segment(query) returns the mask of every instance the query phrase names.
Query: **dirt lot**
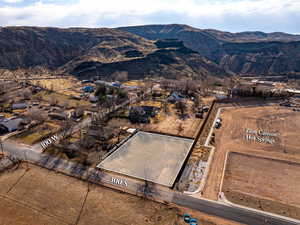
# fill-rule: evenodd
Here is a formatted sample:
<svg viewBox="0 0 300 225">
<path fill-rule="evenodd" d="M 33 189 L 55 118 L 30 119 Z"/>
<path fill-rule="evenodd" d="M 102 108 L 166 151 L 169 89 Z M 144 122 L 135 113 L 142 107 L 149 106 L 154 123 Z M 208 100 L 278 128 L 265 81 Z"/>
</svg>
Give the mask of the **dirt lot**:
<svg viewBox="0 0 300 225">
<path fill-rule="evenodd" d="M 274 106 L 266 106 L 264 107 L 243 108 L 235 109 L 226 109 L 221 115 L 224 120 L 224 129 L 231 132 L 221 133 L 221 137 L 222 144 L 226 143 L 227 147 L 231 147 L 235 149 L 240 145 L 248 148 L 248 152 L 251 149 L 258 149 L 262 151 L 280 153 L 291 155 L 300 155 L 300 140 L 298 136 L 300 129 L 300 112 L 293 112 L 290 108 Z M 246 129 L 256 130 L 256 131 L 260 130 L 272 133 L 276 133 L 279 135 L 273 139 L 275 139 L 275 144 L 261 143 L 257 141 L 247 141 L 245 137 L 246 135 Z"/>
<path fill-rule="evenodd" d="M 217 200 L 220 188 L 226 155 L 229 151 L 238 152 L 254 155 L 260 157 L 264 157 L 276 160 L 284 160 L 289 162 L 300 163 L 300 141 L 297 137 L 300 130 L 300 112 L 293 112 L 290 108 L 275 106 L 260 106 L 247 108 L 243 107 L 227 108 L 223 110 L 221 114 L 222 122 L 222 127 L 214 131 L 216 135 L 216 149 L 208 179 L 204 191 L 205 197 Z M 252 192 L 246 194 L 255 198 L 256 202 L 261 198 L 265 199 L 265 202 L 259 201 L 263 204 L 269 204 L 270 206 L 264 208 L 281 208 L 275 204 L 295 204 L 292 202 L 281 202 L 278 198 L 278 190 L 281 193 L 286 192 L 283 186 L 273 182 L 280 180 L 277 175 L 279 170 L 283 173 L 288 173 L 285 169 L 285 164 L 280 164 L 276 163 L 271 170 L 261 169 L 267 176 L 262 178 L 260 184 L 248 180 L 247 184 Z M 236 192 L 234 193 L 231 189 L 231 193 L 227 193 L 229 199 L 246 199 L 246 196 L 242 197 L 246 192 Z M 300 183 L 295 183 L 291 177 L 283 181 L 287 185 L 291 185 L 291 188 L 295 188 L 300 190 Z M 247 162 L 239 160 L 238 162 L 244 166 L 248 163 L 252 163 L 248 168 L 259 166 L 259 161 L 253 160 Z M 256 137 L 256 139 L 247 140 L 247 129 L 251 130 L 251 135 Z M 249 200 L 243 203 L 256 208 L 259 207 Z M 252 172 L 250 170 L 245 173 L 245 177 L 251 176 Z M 296 210 L 289 210 L 290 215 L 295 215 Z M 258 131 L 267 133 L 270 135 L 261 135 Z M 256 196 L 253 193 L 254 188 L 258 192 Z M 288 191 L 288 193 L 295 193 L 294 189 Z M 284 213 L 275 209 L 277 213 L 285 214 Z M 287 198 L 285 195 L 281 194 L 283 198 Z M 258 177 L 261 174 L 257 172 Z M 300 197 L 294 198 L 295 200 Z M 241 163 L 245 162 L 245 165 Z"/>
<path fill-rule="evenodd" d="M 191 112 L 189 109 L 189 117 L 184 119 L 180 119 L 176 113 L 176 110 L 174 110 L 173 106 L 169 106 L 169 113 L 167 114 L 162 115 L 162 119 L 157 123 L 152 123 L 149 127 L 151 130 L 164 133 L 175 135 L 180 135 L 182 136 L 194 138 L 195 137 L 200 126 L 201 125 L 202 119 L 195 118 L 195 117 Z M 179 130 L 181 126 L 182 130 Z"/>
<path fill-rule="evenodd" d="M 201 224 L 208 225 L 239 225 L 239 224 L 204 214 L 191 210 L 168 206 L 149 201 L 143 200 L 134 196 L 114 191 L 99 186 L 91 185 L 73 178 L 31 165 L 22 164 L 17 170 L 6 172 L 0 174 L 0 225 L 57 225 L 74 224 L 83 225 L 87 224 L 92 225 L 115 225 L 119 224 L 142 225 L 140 224 L 164 225 L 181 224 L 183 221 L 180 215 L 187 212 L 200 220 Z"/>
<path fill-rule="evenodd" d="M 222 122 L 222 127 L 219 129 L 214 131 L 216 135 L 216 149 L 211 168 L 204 192 L 205 197 L 217 200 L 220 187 L 226 154 L 230 151 L 249 153 L 259 156 L 285 160 L 289 161 L 300 162 L 300 139 L 296 137 L 300 130 L 300 112 L 293 112 L 290 108 L 275 106 L 265 106 L 251 107 L 247 108 L 243 107 L 227 108 L 223 110 L 221 114 Z M 274 144 L 264 143 L 260 143 L 256 141 L 250 141 L 246 140 L 246 128 L 253 130 L 262 130 L 271 133 L 277 133 L 278 137 L 272 137 L 276 140 Z"/>
<path fill-rule="evenodd" d="M 259 209 L 269 211 L 283 215 L 293 217 L 300 219 L 300 164 L 284 161 L 258 157 L 237 153 L 230 153 L 227 163 L 224 180 L 223 189 L 226 197 L 231 201 L 240 204 L 253 207 Z M 238 197 L 234 195 L 238 193 Z"/>
</svg>

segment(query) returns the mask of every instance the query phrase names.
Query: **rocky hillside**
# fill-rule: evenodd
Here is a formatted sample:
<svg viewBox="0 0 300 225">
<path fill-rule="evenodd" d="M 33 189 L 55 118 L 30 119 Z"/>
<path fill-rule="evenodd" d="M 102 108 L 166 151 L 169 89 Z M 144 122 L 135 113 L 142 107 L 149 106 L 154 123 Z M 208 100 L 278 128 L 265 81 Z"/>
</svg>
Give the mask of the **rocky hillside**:
<svg viewBox="0 0 300 225">
<path fill-rule="evenodd" d="M 213 75 L 220 76 L 228 76 L 228 73 L 217 65 L 199 55 L 200 54 L 187 48 L 182 42 L 175 40 L 152 41 L 122 30 L 101 28 L 97 29 L 74 28 L 68 29 L 28 27 L 6 27 L 0 29 L 0 69 L 7 69 L 28 68 L 36 66 L 43 66 L 64 73 L 71 73 L 81 77 L 85 77 L 94 75 L 101 76 L 108 76 L 117 71 L 124 71 L 128 72 L 129 78 L 141 78 L 147 75 L 159 75 L 173 78 L 183 76 L 193 76 L 200 78 Z"/>
<path fill-rule="evenodd" d="M 222 68 L 242 74 L 266 75 L 270 75 L 285 74 L 291 72 L 300 72 L 300 41 L 296 42 L 265 42 L 231 43 L 227 43 L 222 45 L 222 53 L 216 55 L 214 59 Z"/>
<path fill-rule="evenodd" d="M 184 46 L 183 43 L 176 40 L 159 40 L 153 44 L 157 47 L 152 52 L 136 51 L 132 50 L 130 54 L 134 56 L 130 59 L 128 59 L 110 62 L 92 61 L 86 61 L 79 63 L 74 63 L 78 65 L 70 72 L 80 77 L 93 76 L 109 76 L 117 71 L 127 71 L 130 79 L 136 79 L 147 76 L 163 76 L 168 78 L 179 79 L 183 77 L 193 77 L 196 79 L 203 79 L 212 75 L 220 77 L 231 75 L 217 65 L 201 56 L 196 52 L 189 49 Z"/>
<path fill-rule="evenodd" d="M 6 68 L 13 69 L 21 67 L 22 68 L 26 68 L 38 65 L 43 65 L 52 69 L 63 65 L 69 61 L 87 54 L 100 58 L 104 61 L 116 60 L 116 56 L 121 52 L 126 51 L 126 47 L 130 50 L 131 46 L 142 46 L 146 48 L 149 41 L 145 41 L 143 38 L 121 31 L 110 29 L 88 29 L 78 28 L 68 29 L 48 28 L 26 27 L 6 27 L 4 28 L 0 28 L 0 68 Z M 110 45 L 115 45 L 122 46 L 124 49 L 107 49 L 105 48 Z"/>
<path fill-rule="evenodd" d="M 123 27 L 118 29 L 132 33 L 148 39 L 153 40 L 168 38 L 175 38 L 183 41 L 187 47 L 197 52 L 208 59 L 218 64 L 225 70 L 241 74 L 262 75 L 273 75 L 291 72 L 300 72 L 300 51 L 299 47 L 300 35 L 293 35 L 279 32 L 275 33 L 251 32 L 232 33 L 213 30 L 204 30 L 198 29 L 185 25 L 153 25 L 143 26 Z"/>
</svg>

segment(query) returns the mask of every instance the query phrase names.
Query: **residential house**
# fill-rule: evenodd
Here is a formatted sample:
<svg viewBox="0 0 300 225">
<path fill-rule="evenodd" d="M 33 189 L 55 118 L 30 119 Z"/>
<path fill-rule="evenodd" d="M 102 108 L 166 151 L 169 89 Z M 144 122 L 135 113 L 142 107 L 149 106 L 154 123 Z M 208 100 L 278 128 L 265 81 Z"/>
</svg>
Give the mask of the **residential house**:
<svg viewBox="0 0 300 225">
<path fill-rule="evenodd" d="M 176 103 L 176 102 L 181 100 L 185 97 L 184 96 L 177 92 L 173 92 L 167 99 L 168 102 L 172 103 Z"/>
<path fill-rule="evenodd" d="M 0 135 L 2 135 L 16 131 L 21 129 L 22 128 L 22 124 L 23 120 L 22 118 L 16 118 L 14 119 L 8 119 L 4 120 L 1 122 L 0 123 Z"/>
<path fill-rule="evenodd" d="M 12 110 L 16 110 L 25 109 L 29 106 L 28 105 L 27 103 L 16 103 L 12 104 Z"/>
</svg>

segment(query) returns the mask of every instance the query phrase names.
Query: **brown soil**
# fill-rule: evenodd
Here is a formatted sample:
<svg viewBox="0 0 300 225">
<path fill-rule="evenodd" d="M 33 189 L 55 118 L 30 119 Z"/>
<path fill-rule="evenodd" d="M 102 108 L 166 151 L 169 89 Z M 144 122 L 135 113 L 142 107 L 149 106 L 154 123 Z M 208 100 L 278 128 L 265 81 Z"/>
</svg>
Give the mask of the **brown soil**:
<svg viewBox="0 0 300 225">
<path fill-rule="evenodd" d="M 284 161 L 258 157 L 237 153 L 230 153 L 227 163 L 224 180 L 223 189 L 226 196 L 232 201 L 236 203 L 288 216 L 292 216 L 296 218 L 300 219 L 300 164 Z"/>
<path fill-rule="evenodd" d="M 137 224 L 150 225 L 172 225 L 184 223 L 181 214 L 189 213 L 200 221 L 203 225 L 241 225 L 236 223 L 188 209 L 180 208 L 176 206 L 169 206 L 141 199 L 135 196 L 119 192 L 106 188 L 86 183 L 70 177 L 29 164 L 21 164 L 18 169 L 0 173 L 0 224 L 3 225 L 61 225 L 74 224 L 83 225 L 87 224 L 91 225 L 95 224 L 112 225 L 133 225 Z"/>
<path fill-rule="evenodd" d="M 216 142 L 215 144 L 216 148 L 210 171 L 204 192 L 204 196 L 211 199 L 217 200 L 220 187 L 226 154 L 230 151 L 249 153 L 259 156 L 286 160 L 291 161 L 300 162 L 300 147 L 296 147 L 300 145 L 300 139 L 296 137 L 300 130 L 300 114 L 284 107 L 270 106 L 258 106 L 260 107 L 240 108 L 227 108 L 221 113 L 222 121 L 222 127 L 218 130 L 214 130 Z M 274 145 L 247 141 L 245 132 L 246 128 L 257 130 L 263 130 L 271 132 L 278 132 L 279 134 Z"/>
<path fill-rule="evenodd" d="M 207 182 L 204 191 L 204 197 L 217 200 L 221 185 L 226 154 L 231 151 L 249 154 L 260 157 L 264 157 L 276 160 L 284 160 L 288 162 L 300 163 L 300 147 L 299 149 L 300 140 L 297 136 L 300 130 L 300 114 L 288 108 L 275 106 L 260 106 L 247 108 L 242 107 L 228 108 L 221 113 L 222 121 L 222 127 L 214 131 L 216 135 L 215 142 L 216 147 L 215 152 Z M 278 183 L 282 178 L 279 174 L 286 173 L 284 163 L 277 163 L 269 168 L 260 168 L 259 160 L 255 158 L 247 163 L 247 160 L 239 160 L 236 162 L 245 167 L 244 179 L 248 178 L 244 185 L 248 187 L 248 190 L 231 190 L 227 194 L 231 197 L 233 192 L 250 196 L 256 201 L 260 198 L 266 200 L 263 204 L 269 204 L 267 201 L 273 201 L 274 205 L 287 204 L 291 209 L 293 204 L 299 206 L 300 193 L 295 192 L 295 188 L 300 190 L 300 183 L 294 181 L 290 174 L 282 183 Z M 246 141 L 246 128 L 254 130 L 263 130 L 269 132 L 278 133 L 274 144 L 261 143 L 254 141 Z M 295 166 L 292 176 L 300 176 L 299 168 Z M 243 185 L 242 176 L 235 179 L 236 185 Z M 251 177 L 257 178 L 257 182 L 249 181 Z M 296 210 L 292 210 L 289 215 L 295 215 Z M 290 186 L 291 190 L 286 190 L 284 185 Z M 280 201 L 278 192 L 283 197 Z M 279 209 L 272 212 L 280 213 Z M 248 164 L 249 170 L 245 169 Z M 284 198 L 286 202 L 281 202 Z M 259 169 L 255 169 L 257 165 Z M 290 201 L 292 199 L 297 202 Z"/>
</svg>

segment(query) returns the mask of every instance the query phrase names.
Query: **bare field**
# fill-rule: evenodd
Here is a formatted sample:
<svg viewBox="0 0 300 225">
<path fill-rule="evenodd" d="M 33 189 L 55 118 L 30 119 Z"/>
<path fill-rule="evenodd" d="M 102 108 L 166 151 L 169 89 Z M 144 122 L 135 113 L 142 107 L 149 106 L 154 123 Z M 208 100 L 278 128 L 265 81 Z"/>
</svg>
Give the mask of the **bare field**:
<svg viewBox="0 0 300 225">
<path fill-rule="evenodd" d="M 223 187 L 223 191 L 228 199 L 233 202 L 244 205 L 281 214 L 287 216 L 291 216 L 300 219 L 300 164 L 279 160 L 271 159 L 237 153 L 230 153 L 229 155 L 225 172 Z"/>
<path fill-rule="evenodd" d="M 34 98 L 40 98 L 46 102 L 48 102 L 54 99 L 55 100 L 56 100 L 58 104 L 63 106 L 63 105 L 67 104 L 70 107 L 84 106 L 89 106 L 91 105 L 90 102 L 83 100 L 77 100 L 73 99 L 69 96 L 65 94 L 62 94 L 58 92 L 44 91 L 42 91 L 35 95 L 34 94 Z"/>
<path fill-rule="evenodd" d="M 0 174 L 0 225 L 68 225 L 72 224 L 81 225 L 136 225 L 172 225 L 184 223 L 181 214 L 189 213 L 200 221 L 204 225 L 240 225 L 240 224 L 191 210 L 174 206 L 169 206 L 149 201 L 130 195 L 99 186 L 86 183 L 73 178 L 29 164 L 22 163 L 18 169 L 4 172 Z"/>
<path fill-rule="evenodd" d="M 0 183 L 1 189 L 0 196 L 1 200 L 0 209 L 0 224 L 5 225 L 18 224 L 22 225 L 75 224 L 140 224 L 165 225 L 174 224 L 178 217 L 176 211 L 170 209 L 164 205 L 149 201 L 145 201 L 134 196 L 114 191 L 99 186 L 91 185 L 88 188 L 88 183 L 32 165 L 27 169 L 25 163 L 20 168 L 13 171 L 0 174 Z"/>
<path fill-rule="evenodd" d="M 216 137 L 215 142 L 216 149 L 207 182 L 204 191 L 204 195 L 205 197 L 217 200 L 220 188 L 226 154 L 230 151 L 250 154 L 262 157 L 266 157 L 300 163 L 300 140 L 297 136 L 300 131 L 300 112 L 293 112 L 290 108 L 275 106 L 263 106 L 226 108 L 221 112 L 222 126 L 220 129 L 214 131 Z M 276 136 L 262 136 L 258 134 L 251 134 L 251 138 L 254 136 L 259 139 L 251 140 L 247 140 L 246 137 L 247 134 L 246 129 L 248 129 L 252 132 L 263 132 Z M 271 139 L 275 142 L 271 144 L 266 141 L 261 141 L 263 137 L 266 140 Z"/>
<path fill-rule="evenodd" d="M 227 130 L 228 132 L 221 132 L 220 137 L 220 143 L 226 144 L 226 148 L 237 149 L 241 145 L 249 151 L 252 149 L 269 152 L 282 153 L 290 155 L 300 155 L 300 140 L 298 137 L 300 130 L 300 112 L 293 112 L 290 108 L 274 106 L 266 106 L 264 107 L 238 108 L 227 109 L 220 115 L 224 120 L 224 126 L 221 130 Z M 263 131 L 274 134 L 274 133 L 279 134 L 274 139 L 276 143 L 272 144 L 266 143 L 261 143 L 257 141 L 246 141 L 246 129 L 249 129 L 253 131 Z"/>
</svg>

